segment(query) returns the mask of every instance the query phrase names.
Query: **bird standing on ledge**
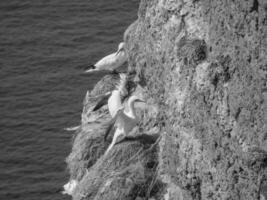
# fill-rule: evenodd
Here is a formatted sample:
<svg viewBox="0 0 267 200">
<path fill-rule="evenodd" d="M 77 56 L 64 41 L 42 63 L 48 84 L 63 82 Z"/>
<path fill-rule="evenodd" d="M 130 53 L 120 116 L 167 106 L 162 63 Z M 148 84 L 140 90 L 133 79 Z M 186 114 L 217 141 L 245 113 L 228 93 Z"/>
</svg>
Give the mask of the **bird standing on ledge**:
<svg viewBox="0 0 267 200">
<path fill-rule="evenodd" d="M 108 148 L 106 152 L 107 153 L 108 153 L 110 149 L 114 146 L 118 137 L 118 136 L 122 135 L 126 135 L 125 136 L 137 125 L 138 121 L 139 121 L 137 116 L 136 113 L 134 105 L 137 102 L 145 102 L 136 96 L 131 96 L 127 102 L 129 110 L 128 111 L 123 107 L 117 110 L 116 115 L 114 118 L 116 130 L 114 134 L 112 142 Z M 108 134 L 109 132 L 105 133 Z M 107 137 L 107 135 L 104 136 Z"/>
<path fill-rule="evenodd" d="M 117 52 L 111 54 L 106 56 L 100 60 L 95 64 L 88 67 L 88 70 L 85 71 L 85 73 L 89 73 L 97 71 L 113 71 L 114 73 L 115 69 L 116 69 L 123 65 L 127 60 L 127 55 L 124 48 L 125 44 L 124 42 L 123 42 L 119 44 Z"/>
</svg>

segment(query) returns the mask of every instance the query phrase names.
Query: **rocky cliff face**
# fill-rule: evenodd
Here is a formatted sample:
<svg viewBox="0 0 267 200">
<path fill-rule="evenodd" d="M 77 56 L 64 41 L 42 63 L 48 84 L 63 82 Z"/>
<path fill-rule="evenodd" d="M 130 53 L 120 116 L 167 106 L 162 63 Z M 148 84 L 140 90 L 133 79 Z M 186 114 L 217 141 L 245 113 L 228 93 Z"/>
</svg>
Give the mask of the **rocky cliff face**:
<svg viewBox="0 0 267 200">
<path fill-rule="evenodd" d="M 266 23 L 267 3 L 263 0 L 230 1 L 220 0 L 141 0 L 137 19 L 125 32 L 124 38 L 129 56 L 129 73 L 136 74 L 133 80 L 143 86 L 142 93 L 147 102 L 146 108 L 140 111 L 141 121 L 140 126 L 131 133 L 144 139 L 121 143 L 115 146 L 108 156 L 102 156 L 108 145 L 102 140 L 104 132 L 99 128 L 94 129 L 99 131 L 89 131 L 87 120 L 78 131 L 74 143 L 73 151 L 68 160 L 72 177 L 77 179 L 80 183 L 74 194 L 74 199 L 144 199 L 187 200 L 222 199 L 245 200 L 265 199 L 267 195 L 267 118 L 266 114 L 267 104 L 267 58 Z M 103 117 L 97 126 L 102 127 L 109 121 L 106 107 L 96 115 Z M 104 92 L 97 85 L 91 96 Z M 94 101 L 88 97 L 86 102 L 91 102 L 91 107 Z M 103 82 L 113 79 L 106 77 Z M 89 113 L 90 108 L 83 113 Z"/>
</svg>

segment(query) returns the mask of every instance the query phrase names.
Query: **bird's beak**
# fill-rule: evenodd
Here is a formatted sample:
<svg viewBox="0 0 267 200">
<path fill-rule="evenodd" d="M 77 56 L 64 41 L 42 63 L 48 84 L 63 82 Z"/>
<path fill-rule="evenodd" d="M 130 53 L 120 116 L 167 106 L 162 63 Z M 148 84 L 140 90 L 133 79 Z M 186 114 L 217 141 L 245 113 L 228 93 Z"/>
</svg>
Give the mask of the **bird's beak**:
<svg viewBox="0 0 267 200">
<path fill-rule="evenodd" d="M 116 53 L 116 57 L 117 56 L 123 49 L 119 49 Z"/>
</svg>

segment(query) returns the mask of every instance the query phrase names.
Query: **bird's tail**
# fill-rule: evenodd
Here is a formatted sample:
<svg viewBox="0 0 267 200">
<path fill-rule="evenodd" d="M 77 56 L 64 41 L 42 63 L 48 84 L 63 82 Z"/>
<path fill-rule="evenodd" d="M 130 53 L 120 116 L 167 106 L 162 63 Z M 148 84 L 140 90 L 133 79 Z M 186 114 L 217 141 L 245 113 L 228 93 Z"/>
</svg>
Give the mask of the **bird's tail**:
<svg viewBox="0 0 267 200">
<path fill-rule="evenodd" d="M 117 90 L 119 91 L 122 96 L 126 96 L 128 92 L 127 91 L 126 87 L 127 79 L 127 75 L 123 73 L 121 73 L 120 76 L 120 81 L 116 86 Z"/>
<path fill-rule="evenodd" d="M 88 72 L 95 71 L 96 70 L 96 66 L 94 65 L 90 65 L 88 66 L 87 67 L 85 73 L 90 73 Z"/>
</svg>

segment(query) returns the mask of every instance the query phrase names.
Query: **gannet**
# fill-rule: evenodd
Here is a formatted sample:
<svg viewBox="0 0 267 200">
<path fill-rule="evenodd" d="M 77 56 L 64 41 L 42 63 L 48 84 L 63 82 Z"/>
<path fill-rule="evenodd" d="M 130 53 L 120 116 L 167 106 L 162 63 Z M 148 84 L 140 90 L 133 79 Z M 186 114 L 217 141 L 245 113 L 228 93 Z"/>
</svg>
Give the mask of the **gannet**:
<svg viewBox="0 0 267 200">
<path fill-rule="evenodd" d="M 117 110 L 122 107 L 122 100 L 128 93 L 126 89 L 127 78 L 126 74 L 121 73 L 120 76 L 120 82 L 116 85 L 115 89 L 111 92 L 107 92 L 102 98 L 96 105 L 93 110 L 94 111 L 95 111 L 101 108 L 103 105 L 108 104 L 109 114 L 110 112 L 112 119 L 116 114 Z"/>
<path fill-rule="evenodd" d="M 64 190 L 63 192 L 62 190 L 62 194 L 66 194 L 71 195 L 73 194 L 73 192 L 77 186 L 78 182 L 75 180 L 71 180 L 63 186 Z"/>
<path fill-rule="evenodd" d="M 106 56 L 100 60 L 95 64 L 88 67 L 89 69 L 84 72 L 89 73 L 91 73 L 90 72 L 106 70 L 109 71 L 113 71 L 119 67 L 127 61 L 127 55 L 124 48 L 125 44 L 124 42 L 121 42 L 118 47 L 118 48 L 117 52 L 111 54 Z"/>
<path fill-rule="evenodd" d="M 127 102 L 129 110 L 127 112 L 124 106 L 123 106 L 117 110 L 116 114 L 114 118 L 115 122 L 114 126 L 116 127 L 116 130 L 114 134 L 113 139 L 111 143 L 106 152 L 106 153 L 114 146 L 117 139 L 119 135 L 124 135 L 126 136 L 137 124 L 139 120 L 136 114 L 135 108 L 134 105 L 137 102 L 145 102 L 136 96 L 131 96 Z M 109 132 L 105 133 L 108 134 Z M 108 135 L 104 136 L 107 137 L 107 136 Z"/>
</svg>

